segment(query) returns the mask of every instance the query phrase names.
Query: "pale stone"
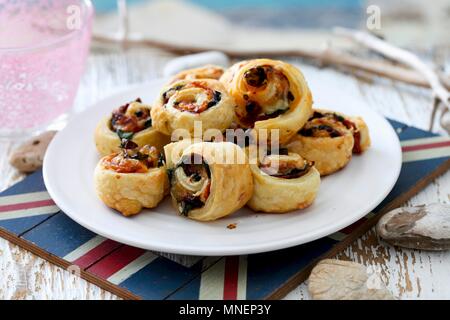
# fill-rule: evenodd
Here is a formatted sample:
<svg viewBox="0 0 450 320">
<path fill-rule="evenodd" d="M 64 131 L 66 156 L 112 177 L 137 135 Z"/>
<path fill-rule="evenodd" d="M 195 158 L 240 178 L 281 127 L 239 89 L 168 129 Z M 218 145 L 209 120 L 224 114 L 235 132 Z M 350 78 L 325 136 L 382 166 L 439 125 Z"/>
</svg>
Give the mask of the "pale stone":
<svg viewBox="0 0 450 320">
<path fill-rule="evenodd" d="M 47 131 L 43 133 L 30 139 L 13 151 L 10 157 L 10 164 L 16 168 L 21 172 L 28 173 L 34 172 L 42 166 L 45 153 L 50 142 L 56 134 L 56 131 Z"/>
</svg>

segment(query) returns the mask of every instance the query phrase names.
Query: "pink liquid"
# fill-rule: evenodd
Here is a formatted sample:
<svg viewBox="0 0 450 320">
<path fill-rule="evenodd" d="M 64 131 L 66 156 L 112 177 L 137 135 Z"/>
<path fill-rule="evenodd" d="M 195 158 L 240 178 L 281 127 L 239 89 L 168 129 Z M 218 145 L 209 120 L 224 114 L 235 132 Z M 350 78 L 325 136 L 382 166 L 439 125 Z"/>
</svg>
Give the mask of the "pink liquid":
<svg viewBox="0 0 450 320">
<path fill-rule="evenodd" d="M 92 15 L 85 15 L 80 30 L 70 30 L 67 26 L 68 16 L 67 5 L 77 4 L 81 5 L 81 1 L 70 1 L 60 0 L 56 2 L 42 0 L 30 5 L 18 0 L 19 4 L 12 4 L 0 9 L 0 136 L 4 136 L 33 131 L 43 127 L 62 114 L 68 111 L 72 106 L 84 67 L 89 48 L 91 33 Z"/>
</svg>

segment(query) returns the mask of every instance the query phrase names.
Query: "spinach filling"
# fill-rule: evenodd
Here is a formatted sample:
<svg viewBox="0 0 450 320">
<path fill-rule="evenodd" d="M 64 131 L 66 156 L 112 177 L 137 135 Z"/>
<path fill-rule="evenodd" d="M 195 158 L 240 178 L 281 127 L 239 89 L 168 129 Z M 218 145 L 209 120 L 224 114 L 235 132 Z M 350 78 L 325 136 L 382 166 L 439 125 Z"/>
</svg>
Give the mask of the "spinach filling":
<svg viewBox="0 0 450 320">
<path fill-rule="evenodd" d="M 162 97 L 164 104 L 168 104 L 167 103 L 171 95 L 175 92 L 180 90 L 185 86 L 183 85 L 178 85 L 176 86 L 171 88 L 166 91 L 162 94 Z"/>
<path fill-rule="evenodd" d="M 313 122 L 308 124 L 298 132 L 301 135 L 307 137 L 313 137 L 317 136 L 320 137 L 319 132 L 323 132 L 327 134 L 329 138 L 334 138 L 342 136 L 343 134 L 342 132 L 334 128 L 328 124 L 315 124 Z M 342 116 L 338 114 L 329 112 L 323 113 L 318 111 L 314 111 L 313 115 L 307 120 L 310 122 L 316 119 L 325 119 L 326 123 L 326 120 L 339 122 L 339 123 L 344 125 L 348 129 L 353 129 L 353 123 L 346 119 Z"/>
<path fill-rule="evenodd" d="M 322 125 L 324 124 L 320 125 L 314 126 L 307 128 L 301 129 L 300 132 L 301 135 L 307 137 L 313 137 L 315 133 L 315 131 L 326 131 L 331 138 L 339 137 L 343 135 L 337 130 L 328 125 Z"/>
<path fill-rule="evenodd" d="M 203 207 L 205 204 L 209 195 L 211 174 L 209 166 L 200 155 L 191 154 L 193 155 L 183 157 L 174 169 L 168 170 L 169 179 L 171 184 L 171 193 L 177 202 L 179 211 L 181 215 L 187 216 L 191 210 Z"/>
<path fill-rule="evenodd" d="M 244 74 L 244 78 L 247 84 L 253 87 L 258 88 L 266 84 L 267 80 L 267 75 L 265 70 L 263 66 L 258 66 L 258 67 L 247 70 Z"/>
<path fill-rule="evenodd" d="M 217 91 L 214 91 L 213 95 L 213 99 L 208 103 L 207 108 L 210 108 L 218 104 L 221 100 L 221 94 L 222 96 L 221 92 Z"/>
<path fill-rule="evenodd" d="M 273 174 L 271 174 L 271 176 L 279 178 L 288 179 L 293 179 L 298 178 L 304 175 L 309 172 L 309 170 L 313 165 L 313 164 L 309 162 L 305 162 L 305 167 L 301 168 L 293 168 L 288 170 L 281 173 Z"/>
<path fill-rule="evenodd" d="M 142 105 L 138 106 L 137 110 L 131 113 L 129 107 L 134 103 L 142 104 L 142 100 L 138 98 L 133 102 L 131 102 L 124 105 L 113 111 L 109 125 L 111 130 L 115 132 L 118 136 L 121 141 L 121 143 L 125 143 L 124 140 L 131 140 L 135 133 L 146 129 L 152 127 L 152 120 L 150 116 L 150 109 L 147 107 Z"/>
<path fill-rule="evenodd" d="M 161 153 L 154 147 L 147 145 L 139 149 L 137 144 L 130 140 L 124 140 L 124 143 L 122 143 L 122 155 L 124 159 L 131 159 L 140 161 L 146 164 L 147 166 L 152 168 L 157 167 L 161 167 L 165 165 L 165 159 L 163 154 Z"/>
</svg>

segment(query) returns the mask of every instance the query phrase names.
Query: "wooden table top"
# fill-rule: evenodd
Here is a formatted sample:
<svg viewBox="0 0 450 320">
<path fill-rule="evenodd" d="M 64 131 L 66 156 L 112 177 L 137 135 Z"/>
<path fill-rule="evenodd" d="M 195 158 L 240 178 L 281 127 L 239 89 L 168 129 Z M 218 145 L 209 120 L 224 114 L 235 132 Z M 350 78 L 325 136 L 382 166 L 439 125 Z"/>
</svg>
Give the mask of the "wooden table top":
<svg viewBox="0 0 450 320">
<path fill-rule="evenodd" d="M 377 241 L 376 232 L 372 229 L 336 257 L 351 260 L 371 266 L 375 272 L 379 272 L 387 285 L 394 295 L 402 299 L 450 299 L 450 274 L 448 270 L 450 266 L 450 252 L 429 252 L 396 248 Z M 117 297 L 22 249 L 0 238 L 0 299 L 118 299 Z M 98 50 L 92 51 L 74 108 L 80 110 L 116 91 L 120 87 L 161 77 L 163 65 L 173 56 L 150 49 L 133 49 L 125 52 Z M 371 108 L 386 116 L 426 130 L 428 126 L 432 105 L 432 98 L 429 90 L 406 85 L 388 80 L 365 77 L 354 74 L 344 74 L 329 68 L 320 69 L 310 65 L 302 64 L 306 74 L 324 73 L 336 79 L 336 83 L 351 88 L 358 97 Z M 450 203 L 450 172 L 447 172 L 409 201 L 406 205 L 426 204 L 435 202 Z M 0 140 L 0 191 L 24 177 L 8 164 L 8 156 L 18 142 Z M 435 62 L 446 68 L 450 68 L 450 50 L 444 49 L 432 55 Z M 285 299 L 310 299 L 306 282 L 290 293 Z M 446 135 L 436 121 L 435 131 Z"/>
</svg>

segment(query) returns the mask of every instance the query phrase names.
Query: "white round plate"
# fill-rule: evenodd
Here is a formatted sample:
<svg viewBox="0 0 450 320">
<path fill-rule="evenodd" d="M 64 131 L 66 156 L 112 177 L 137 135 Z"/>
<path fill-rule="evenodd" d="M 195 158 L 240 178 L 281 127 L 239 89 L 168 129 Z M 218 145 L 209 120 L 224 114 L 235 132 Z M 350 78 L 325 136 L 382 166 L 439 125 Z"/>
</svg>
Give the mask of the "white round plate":
<svg viewBox="0 0 450 320">
<path fill-rule="evenodd" d="M 361 156 L 355 156 L 346 168 L 331 176 L 323 178 L 319 193 L 313 205 L 305 210 L 284 214 L 257 214 L 245 208 L 230 216 L 214 222 L 196 222 L 178 215 L 167 199 L 154 210 L 146 210 L 132 218 L 126 218 L 103 204 L 96 196 L 93 184 L 93 171 L 99 159 L 94 145 L 93 134 L 98 121 L 118 106 L 139 97 L 150 103 L 155 99 L 163 84 L 162 80 L 137 86 L 100 102 L 74 117 L 66 127 L 55 136 L 48 149 L 44 161 L 44 180 L 49 193 L 58 206 L 69 216 L 83 226 L 105 237 L 134 246 L 157 251 L 194 255 L 235 255 L 270 251 L 302 244 L 331 234 L 353 223 L 376 207 L 388 194 L 397 180 L 401 166 L 401 149 L 397 135 L 385 119 L 369 109 L 353 96 L 345 96 L 331 85 L 321 82 L 311 84 L 316 106 L 364 117 L 369 127 L 372 139 L 372 147 Z M 237 226 L 234 230 L 226 227 L 233 222 Z"/>
</svg>

